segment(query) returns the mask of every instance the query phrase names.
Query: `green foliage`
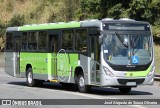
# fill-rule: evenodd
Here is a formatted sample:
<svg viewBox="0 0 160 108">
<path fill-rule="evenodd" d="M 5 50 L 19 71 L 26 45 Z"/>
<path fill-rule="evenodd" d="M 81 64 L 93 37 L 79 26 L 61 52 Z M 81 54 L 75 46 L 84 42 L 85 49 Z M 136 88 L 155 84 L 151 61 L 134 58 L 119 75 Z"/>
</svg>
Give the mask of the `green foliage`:
<svg viewBox="0 0 160 108">
<path fill-rule="evenodd" d="M 4 36 L 6 28 L 6 27 L 5 23 L 4 23 L 0 21 L 0 50 L 1 52 L 4 48 L 5 40 L 4 41 Z"/>
<path fill-rule="evenodd" d="M 21 26 L 25 24 L 24 16 L 22 16 L 18 14 L 19 15 L 15 14 L 11 19 L 9 22 L 9 26 L 13 27 L 16 26 Z"/>
<path fill-rule="evenodd" d="M 36 20 L 40 18 L 45 8 L 45 2 L 41 2 L 37 7 L 37 8 L 30 13 L 30 18 L 32 19 L 36 19 Z"/>
<path fill-rule="evenodd" d="M 77 16 L 80 17 L 77 19 L 81 20 L 88 19 L 92 19 L 100 17 L 101 13 L 100 15 L 100 0 L 93 0 L 95 1 L 91 0 L 80 0 L 80 7 L 77 12 Z"/>
<path fill-rule="evenodd" d="M 157 34 L 160 34 L 160 31 L 157 29 L 160 29 L 160 0 L 93 0 L 80 0 L 80 7 L 77 11 L 77 15 L 78 19 L 82 20 L 86 19 L 90 19 L 94 18 L 101 19 L 106 17 L 115 18 L 115 19 L 125 17 L 125 18 L 129 18 L 141 21 L 146 21 L 153 25 L 153 31 L 155 36 L 157 36 Z"/>
<path fill-rule="evenodd" d="M 0 4 L 1 3 L 5 4 L 6 11 L 13 15 L 10 20 L 9 22 L 9 26 L 15 26 L 22 25 L 26 23 L 28 24 L 33 23 L 37 23 L 42 22 L 40 23 L 47 22 L 59 22 L 63 21 L 67 22 L 73 20 L 97 19 L 100 19 L 108 17 L 117 19 L 122 17 L 129 18 L 142 21 L 146 21 L 150 23 L 153 27 L 153 31 L 155 36 L 158 36 L 160 33 L 159 28 L 160 30 L 160 0 L 33 0 L 29 0 L 32 6 L 30 7 L 31 9 L 26 13 L 18 13 L 15 15 L 16 2 L 19 5 L 28 2 L 25 0 L 1 0 Z M 49 15 L 47 16 L 44 15 Z"/>
<path fill-rule="evenodd" d="M 122 7 L 122 4 L 118 3 L 120 4 L 117 4 L 109 9 L 108 12 L 108 17 L 115 18 L 116 18 L 116 19 L 121 17 L 121 15 L 124 10 Z"/>
<path fill-rule="evenodd" d="M 56 9 L 54 9 L 56 10 L 52 12 L 54 13 L 51 13 L 51 15 L 48 21 L 51 22 L 66 22 L 74 20 L 78 20 L 77 19 L 76 13 L 79 7 L 79 0 L 58 0 L 60 1 L 55 1 L 54 4 L 53 4 Z"/>
<path fill-rule="evenodd" d="M 14 7 L 13 6 L 12 2 L 9 0 L 7 3 L 6 9 L 8 12 L 12 12 Z"/>
<path fill-rule="evenodd" d="M 0 37 L 4 35 L 5 33 L 6 25 L 2 22 L 0 20 Z"/>
</svg>

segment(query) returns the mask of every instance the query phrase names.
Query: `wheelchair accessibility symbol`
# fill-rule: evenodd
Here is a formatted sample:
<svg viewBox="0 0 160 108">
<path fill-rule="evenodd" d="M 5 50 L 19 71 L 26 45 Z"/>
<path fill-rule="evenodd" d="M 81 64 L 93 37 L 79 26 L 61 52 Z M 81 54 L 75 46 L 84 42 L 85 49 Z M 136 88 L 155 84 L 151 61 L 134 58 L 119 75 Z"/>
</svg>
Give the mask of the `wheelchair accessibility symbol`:
<svg viewBox="0 0 160 108">
<path fill-rule="evenodd" d="M 134 64 L 138 64 L 139 62 L 138 56 L 132 56 L 132 63 Z"/>
</svg>

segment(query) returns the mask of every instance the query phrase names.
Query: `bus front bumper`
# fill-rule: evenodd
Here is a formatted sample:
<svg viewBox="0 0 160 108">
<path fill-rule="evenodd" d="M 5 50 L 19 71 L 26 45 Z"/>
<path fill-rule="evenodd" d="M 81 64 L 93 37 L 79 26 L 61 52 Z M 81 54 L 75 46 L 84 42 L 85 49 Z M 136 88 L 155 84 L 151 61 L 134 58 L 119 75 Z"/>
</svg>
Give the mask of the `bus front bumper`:
<svg viewBox="0 0 160 108">
<path fill-rule="evenodd" d="M 105 87 L 106 86 L 130 86 L 134 87 L 140 85 L 153 85 L 154 81 L 154 73 L 153 75 L 144 77 L 109 77 L 105 75 L 105 76 L 101 78 L 101 86 Z"/>
</svg>

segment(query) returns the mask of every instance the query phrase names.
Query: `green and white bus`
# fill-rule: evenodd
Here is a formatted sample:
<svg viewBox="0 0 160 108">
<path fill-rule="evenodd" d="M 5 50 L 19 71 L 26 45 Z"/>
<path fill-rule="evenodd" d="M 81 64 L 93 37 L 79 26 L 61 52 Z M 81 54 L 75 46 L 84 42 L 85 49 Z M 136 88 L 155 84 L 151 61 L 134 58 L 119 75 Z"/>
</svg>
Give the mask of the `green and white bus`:
<svg viewBox="0 0 160 108">
<path fill-rule="evenodd" d="M 44 81 L 58 82 L 59 83 L 66 84 L 67 83 L 76 85 L 80 92 L 87 92 L 92 86 L 107 87 L 114 87 L 119 88 L 120 92 L 125 93 L 130 92 L 132 87 L 136 87 L 139 85 L 152 85 L 154 81 L 154 71 L 155 67 L 154 60 L 153 37 L 150 24 L 146 22 L 131 20 L 133 19 L 125 19 L 127 18 L 117 19 L 106 18 L 101 20 L 94 19 L 92 20 L 78 21 L 51 23 L 26 25 L 18 27 L 11 27 L 7 28 L 6 33 L 5 63 L 5 72 L 12 76 L 17 77 L 23 77 L 27 79 L 27 83 L 30 87 L 34 86 L 38 86 L 42 85 Z"/>
</svg>

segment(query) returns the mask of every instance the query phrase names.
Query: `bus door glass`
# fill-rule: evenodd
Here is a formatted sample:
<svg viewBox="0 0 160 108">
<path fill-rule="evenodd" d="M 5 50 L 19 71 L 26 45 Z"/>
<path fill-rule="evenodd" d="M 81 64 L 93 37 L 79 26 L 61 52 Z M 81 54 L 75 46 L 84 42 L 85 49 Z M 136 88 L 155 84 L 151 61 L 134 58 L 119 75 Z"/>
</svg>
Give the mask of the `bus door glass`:
<svg viewBox="0 0 160 108">
<path fill-rule="evenodd" d="M 52 68 L 53 72 L 52 70 L 53 74 L 52 72 L 54 78 L 56 79 L 57 77 L 57 60 L 58 46 L 58 34 L 56 35 L 50 35 L 49 38 L 50 43 L 49 41 L 50 44 L 49 47 L 52 54 L 52 62 L 51 60 L 52 64 L 53 70 Z"/>
<path fill-rule="evenodd" d="M 21 77 L 19 76 L 20 74 L 20 56 L 21 42 L 21 37 L 19 36 L 15 36 L 15 45 L 14 43 L 15 46 L 14 47 L 15 51 L 15 55 L 14 59 L 15 57 L 14 61 L 15 67 L 16 77 Z"/>
<path fill-rule="evenodd" d="M 90 36 L 90 55 L 91 59 L 90 62 L 91 76 L 91 83 L 96 84 L 100 84 L 100 79 L 99 75 L 100 69 L 100 46 L 98 40 L 98 36 L 97 35 L 94 35 Z"/>
<path fill-rule="evenodd" d="M 13 57 L 13 42 L 14 44 L 13 39 L 14 41 L 13 33 L 6 33 L 6 37 L 5 52 L 5 72 L 10 75 L 13 76 L 15 76 L 15 71 L 12 70 L 14 70 Z"/>
</svg>

